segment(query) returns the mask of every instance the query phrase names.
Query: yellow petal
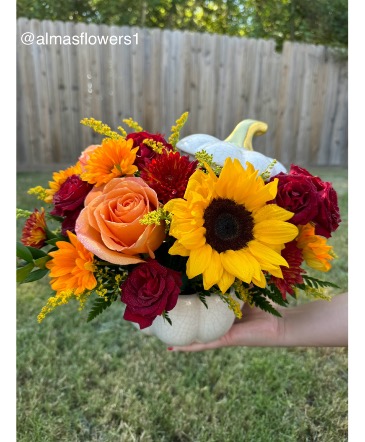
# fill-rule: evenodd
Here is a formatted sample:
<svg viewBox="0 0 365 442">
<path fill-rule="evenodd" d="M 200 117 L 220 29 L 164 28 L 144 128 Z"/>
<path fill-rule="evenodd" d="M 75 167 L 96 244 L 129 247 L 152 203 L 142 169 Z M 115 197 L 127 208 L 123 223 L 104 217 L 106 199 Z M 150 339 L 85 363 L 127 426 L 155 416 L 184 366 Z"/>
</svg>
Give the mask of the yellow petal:
<svg viewBox="0 0 365 442">
<path fill-rule="evenodd" d="M 292 241 L 298 234 L 298 228 L 294 225 L 287 222 L 276 220 L 266 220 L 255 224 L 253 231 L 255 238 L 260 241 L 267 243 L 280 244 Z"/>
<path fill-rule="evenodd" d="M 254 215 L 255 220 L 256 224 L 269 219 L 273 219 L 282 221 L 286 221 L 290 219 L 295 214 L 282 208 L 275 204 L 267 204 L 256 211 Z"/>
<path fill-rule="evenodd" d="M 225 270 L 223 270 L 223 274 L 218 283 L 219 288 L 223 294 L 224 293 L 231 287 L 231 285 L 234 283 L 235 277 L 229 273 Z"/>
<path fill-rule="evenodd" d="M 169 201 L 164 205 L 164 210 L 168 211 L 172 213 L 176 216 L 183 219 L 186 217 L 187 209 L 187 201 L 181 198 L 177 198 Z"/>
<path fill-rule="evenodd" d="M 259 263 L 266 263 L 270 265 L 281 265 L 289 267 L 287 261 L 279 254 L 274 251 L 270 248 L 264 245 L 257 241 L 251 241 L 248 243 L 248 247 L 253 256 L 256 257 Z"/>
<path fill-rule="evenodd" d="M 261 270 L 260 274 L 260 278 L 259 279 L 253 278 L 253 281 L 252 281 L 255 285 L 259 287 L 264 288 L 266 287 L 266 279 L 264 275 Z"/>
<path fill-rule="evenodd" d="M 210 266 L 212 253 L 212 248 L 209 244 L 205 244 L 205 245 L 199 248 L 190 251 L 190 256 L 187 262 L 186 269 L 187 275 L 189 279 L 193 278 L 198 275 L 203 273 L 209 264 Z"/>
<path fill-rule="evenodd" d="M 180 241 L 183 246 L 190 250 L 195 249 L 196 249 L 203 246 L 206 242 L 205 234 L 206 230 L 205 228 L 201 227 L 199 227 L 193 231 L 185 234 L 181 237 L 179 239 Z"/>
<path fill-rule="evenodd" d="M 221 258 L 222 264 L 225 270 L 239 279 L 247 283 L 250 283 L 255 272 L 255 267 L 258 267 L 258 263 L 256 259 L 250 260 L 246 255 L 245 251 L 238 251 L 228 250 L 225 252 L 221 253 Z"/>
<path fill-rule="evenodd" d="M 221 262 L 220 257 L 218 252 L 212 249 L 211 260 L 209 264 L 205 270 L 203 274 L 203 284 L 205 290 L 209 290 L 214 284 L 218 284 L 222 276 L 223 272 L 223 268 Z"/>
<path fill-rule="evenodd" d="M 256 210 L 275 198 L 277 193 L 277 181 L 279 180 L 275 180 L 267 184 L 257 192 L 253 192 L 245 199 L 244 203 L 247 208 L 251 211 Z"/>
<path fill-rule="evenodd" d="M 183 246 L 179 241 L 175 241 L 175 242 L 169 250 L 168 253 L 171 255 L 190 256 L 190 251 Z"/>
</svg>

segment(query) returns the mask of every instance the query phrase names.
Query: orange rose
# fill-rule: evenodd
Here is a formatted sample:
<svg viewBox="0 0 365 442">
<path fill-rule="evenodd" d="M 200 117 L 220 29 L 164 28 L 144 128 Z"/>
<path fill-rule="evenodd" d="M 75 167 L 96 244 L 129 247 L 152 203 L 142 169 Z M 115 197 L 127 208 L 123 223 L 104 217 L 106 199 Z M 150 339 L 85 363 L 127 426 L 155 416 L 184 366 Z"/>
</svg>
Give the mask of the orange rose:
<svg viewBox="0 0 365 442">
<path fill-rule="evenodd" d="M 88 161 L 90 156 L 95 149 L 101 146 L 99 145 L 91 145 L 84 149 L 79 157 L 79 161 L 81 165 L 83 171 L 85 171 L 85 167 Z"/>
<path fill-rule="evenodd" d="M 156 209 L 159 203 L 156 192 L 147 185 L 141 178 L 131 177 L 124 178 L 114 178 L 104 186 L 90 191 L 85 201 L 85 207 L 81 212 L 77 220 L 75 229 L 78 239 L 86 248 L 100 258 L 111 263 L 122 265 L 135 264 L 144 261 L 139 255 L 145 253 L 154 258 L 154 252 L 161 244 L 165 237 L 164 225 L 142 225 L 139 221 L 144 215 Z"/>
</svg>

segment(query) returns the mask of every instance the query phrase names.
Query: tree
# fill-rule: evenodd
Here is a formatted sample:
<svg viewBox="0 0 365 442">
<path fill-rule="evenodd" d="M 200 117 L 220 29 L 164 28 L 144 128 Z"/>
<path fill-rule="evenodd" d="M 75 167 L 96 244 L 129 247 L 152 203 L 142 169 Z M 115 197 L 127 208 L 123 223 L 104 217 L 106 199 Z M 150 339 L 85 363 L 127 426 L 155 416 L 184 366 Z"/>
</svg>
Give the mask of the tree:
<svg viewBox="0 0 365 442">
<path fill-rule="evenodd" d="M 347 47 L 348 24 L 347 0 L 198 0 L 54 0 L 17 0 L 17 17 L 67 21 L 79 21 L 124 26 L 154 27 L 185 30 L 251 37 L 255 38 L 274 39 L 279 50 L 285 40 L 298 41 L 330 46 Z"/>
</svg>

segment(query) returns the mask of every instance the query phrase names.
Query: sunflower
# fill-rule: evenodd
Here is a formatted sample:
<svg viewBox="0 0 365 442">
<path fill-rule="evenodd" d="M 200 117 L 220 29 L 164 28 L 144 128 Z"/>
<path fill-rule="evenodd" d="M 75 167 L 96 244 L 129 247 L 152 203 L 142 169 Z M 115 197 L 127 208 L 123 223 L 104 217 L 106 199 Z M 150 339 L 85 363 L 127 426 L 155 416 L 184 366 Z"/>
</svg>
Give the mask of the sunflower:
<svg viewBox="0 0 365 442">
<path fill-rule="evenodd" d="M 312 268 L 324 272 L 330 271 L 331 265 L 328 261 L 334 259 L 333 247 L 328 245 L 326 239 L 315 234 L 315 226 L 309 223 L 303 226 L 299 226 L 299 234 L 297 240 L 297 245 L 302 251 L 304 259 L 307 265 Z"/>
<path fill-rule="evenodd" d="M 56 242 L 57 250 L 48 254 L 54 258 L 46 263 L 46 267 L 50 270 L 51 286 L 58 294 L 71 291 L 76 295 L 80 295 L 87 290 L 92 290 L 97 284 L 94 274 L 96 267 L 94 263 L 94 255 L 86 249 L 78 240 L 75 234 L 67 232 L 70 242 L 64 241 L 60 241 Z"/>
<path fill-rule="evenodd" d="M 280 266 L 289 266 L 280 253 L 285 243 L 294 239 L 298 233 L 297 227 L 287 222 L 294 214 L 274 204 L 265 204 L 275 198 L 277 190 L 277 179 L 266 184 L 249 162 L 245 170 L 238 160 L 227 158 L 219 177 L 206 165 L 207 173 L 197 170 L 190 178 L 183 198 L 172 199 L 163 207 L 173 214 L 169 234 L 177 239 L 168 252 L 173 255 L 189 256 L 186 268 L 188 278 L 194 278 L 202 273 L 204 289 L 209 290 L 213 285 L 217 284 L 222 293 L 226 292 L 236 278 L 246 283 L 253 283 L 260 287 L 265 287 L 266 281 L 263 271 L 267 271 L 279 278 L 283 277 Z"/>
<path fill-rule="evenodd" d="M 80 176 L 83 180 L 98 187 L 109 182 L 113 178 L 132 175 L 139 169 L 134 164 L 138 147 L 133 148 L 133 140 L 125 140 L 124 138 L 114 139 L 108 138 L 103 140 L 102 145 L 91 152 L 88 160 L 85 166 L 85 172 Z"/>
</svg>

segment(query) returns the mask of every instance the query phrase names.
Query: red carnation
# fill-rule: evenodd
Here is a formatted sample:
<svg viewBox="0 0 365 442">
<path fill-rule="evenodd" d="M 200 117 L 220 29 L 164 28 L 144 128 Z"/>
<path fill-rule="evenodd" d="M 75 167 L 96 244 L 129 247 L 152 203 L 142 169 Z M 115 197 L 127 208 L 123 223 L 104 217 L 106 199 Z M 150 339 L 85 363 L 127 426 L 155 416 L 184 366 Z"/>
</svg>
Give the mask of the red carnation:
<svg viewBox="0 0 365 442">
<path fill-rule="evenodd" d="M 161 265 L 155 260 L 151 260 L 147 262 L 139 265 L 135 269 L 131 271 L 126 280 L 122 283 L 121 287 L 122 293 L 121 298 L 122 302 L 126 304 L 124 319 L 129 321 L 138 323 L 141 330 L 150 326 L 156 317 L 164 312 L 172 310 L 176 305 L 182 283 L 181 274 L 178 272 L 167 268 Z"/>
<path fill-rule="evenodd" d="M 141 171 L 141 177 L 150 187 L 156 191 L 159 201 L 165 204 L 170 200 L 174 198 L 183 198 L 187 185 L 189 179 L 196 169 L 198 161 L 191 162 L 187 156 L 182 156 L 177 152 L 167 152 L 165 151 L 150 162 L 145 169 Z"/>
<path fill-rule="evenodd" d="M 139 150 L 137 152 L 135 163 L 139 170 L 143 169 L 148 163 L 151 160 L 158 154 L 149 146 L 142 142 L 147 139 L 152 139 L 153 141 L 162 143 L 165 148 L 169 151 L 173 149 L 172 145 L 167 142 L 161 134 L 152 134 L 145 131 L 131 133 L 127 135 L 126 139 L 133 139 L 133 147 L 139 146 Z"/>
<path fill-rule="evenodd" d="M 84 201 L 87 195 L 93 187 L 92 185 L 84 181 L 77 175 L 70 175 L 61 186 L 59 190 L 54 194 L 53 200 L 54 208 L 51 212 L 52 215 L 60 216 L 65 218 L 62 224 L 62 234 L 67 236 L 66 232 L 69 230 L 74 233 L 75 231 L 75 223 L 78 216 L 84 206 Z"/>
<path fill-rule="evenodd" d="M 272 276 L 269 282 L 275 284 L 280 291 L 284 300 L 286 299 L 286 292 L 293 296 L 294 292 L 294 285 L 303 283 L 302 273 L 303 274 L 307 272 L 301 267 L 303 260 L 302 250 L 298 248 L 296 241 L 292 241 L 287 243 L 281 253 L 283 257 L 288 263 L 289 267 L 280 266 L 281 270 L 282 270 L 283 278 L 280 278 Z"/>
</svg>

